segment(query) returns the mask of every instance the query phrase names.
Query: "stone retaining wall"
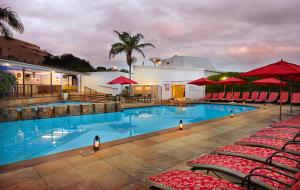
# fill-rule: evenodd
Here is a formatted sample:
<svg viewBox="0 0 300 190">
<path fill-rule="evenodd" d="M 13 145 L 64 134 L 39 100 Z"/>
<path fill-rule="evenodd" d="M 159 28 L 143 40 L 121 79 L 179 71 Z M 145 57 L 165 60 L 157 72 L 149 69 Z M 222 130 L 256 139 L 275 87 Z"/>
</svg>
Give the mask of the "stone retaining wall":
<svg viewBox="0 0 300 190">
<path fill-rule="evenodd" d="M 80 115 L 81 113 L 81 109 L 80 105 L 68 105 L 68 114 L 71 115 Z"/>
<path fill-rule="evenodd" d="M 22 108 L 21 112 L 21 116 L 22 120 L 33 119 L 39 118 L 38 117 L 38 109 L 37 107 L 31 108 L 33 107 L 26 107 Z"/>
<path fill-rule="evenodd" d="M 54 117 L 67 116 L 68 114 L 67 106 L 55 106 L 53 107 L 54 111 Z"/>
<path fill-rule="evenodd" d="M 104 113 L 105 111 L 105 104 L 103 103 L 95 103 L 94 106 L 94 112 L 97 113 Z"/>
<path fill-rule="evenodd" d="M 38 112 L 39 119 L 40 118 L 49 118 L 53 116 L 53 111 L 52 107 L 39 107 Z"/>
<path fill-rule="evenodd" d="M 81 114 L 92 114 L 93 112 L 93 105 L 91 104 L 85 104 L 87 105 L 84 104 L 79 106 L 81 107 Z"/>
</svg>

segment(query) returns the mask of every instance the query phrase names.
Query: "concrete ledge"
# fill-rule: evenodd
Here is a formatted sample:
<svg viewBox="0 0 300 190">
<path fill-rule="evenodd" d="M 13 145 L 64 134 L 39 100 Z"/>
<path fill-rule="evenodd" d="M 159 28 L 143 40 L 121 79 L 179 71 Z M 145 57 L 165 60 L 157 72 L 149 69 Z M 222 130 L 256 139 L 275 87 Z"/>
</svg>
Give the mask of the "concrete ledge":
<svg viewBox="0 0 300 190">
<path fill-rule="evenodd" d="M 115 112 L 116 108 L 116 104 L 115 106 L 116 103 L 105 103 L 105 112 L 109 113 L 110 112 Z"/>
<path fill-rule="evenodd" d="M 24 107 L 23 109 L 22 107 L 21 116 L 22 114 L 21 118 L 24 119 L 34 119 L 38 118 L 38 108 L 34 107 Z"/>
<path fill-rule="evenodd" d="M 84 114 L 92 114 L 93 112 L 93 105 L 91 104 L 82 104 L 81 106 L 80 104 L 81 112 L 79 113 Z"/>
<path fill-rule="evenodd" d="M 105 111 L 105 107 L 104 103 L 95 103 L 94 106 L 94 112 L 97 113 L 104 113 Z"/>
<path fill-rule="evenodd" d="M 53 107 L 54 111 L 54 117 L 67 116 L 68 114 L 67 106 L 55 106 Z"/>
<path fill-rule="evenodd" d="M 6 109 L 4 108 L 0 108 L 0 121 L 13 121 L 21 119 L 21 113 L 16 110 L 18 109 L 14 108 L 10 108 Z"/>
<path fill-rule="evenodd" d="M 39 107 L 38 110 L 38 114 L 39 118 L 51 118 L 53 115 L 53 111 L 52 107 Z"/>
<path fill-rule="evenodd" d="M 80 105 L 68 105 L 68 111 L 67 109 L 68 115 L 80 115 L 81 113 L 81 109 Z"/>
</svg>

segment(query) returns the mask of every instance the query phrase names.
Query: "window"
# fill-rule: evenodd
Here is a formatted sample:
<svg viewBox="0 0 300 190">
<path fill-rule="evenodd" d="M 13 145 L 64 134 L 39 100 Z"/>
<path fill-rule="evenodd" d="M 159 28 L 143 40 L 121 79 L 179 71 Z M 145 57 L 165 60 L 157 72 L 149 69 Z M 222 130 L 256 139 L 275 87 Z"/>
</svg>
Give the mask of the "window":
<svg viewBox="0 0 300 190">
<path fill-rule="evenodd" d="M 2 56 L 2 48 L 0 48 L 0 56 Z"/>
</svg>

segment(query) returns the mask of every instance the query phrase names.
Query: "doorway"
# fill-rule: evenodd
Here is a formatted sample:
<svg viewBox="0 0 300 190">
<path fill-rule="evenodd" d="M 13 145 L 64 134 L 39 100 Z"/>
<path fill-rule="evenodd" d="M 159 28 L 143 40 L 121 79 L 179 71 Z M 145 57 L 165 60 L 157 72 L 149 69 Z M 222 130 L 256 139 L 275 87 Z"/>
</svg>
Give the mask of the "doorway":
<svg viewBox="0 0 300 190">
<path fill-rule="evenodd" d="M 185 98 L 185 85 L 172 85 L 172 98 L 179 99 Z"/>
</svg>

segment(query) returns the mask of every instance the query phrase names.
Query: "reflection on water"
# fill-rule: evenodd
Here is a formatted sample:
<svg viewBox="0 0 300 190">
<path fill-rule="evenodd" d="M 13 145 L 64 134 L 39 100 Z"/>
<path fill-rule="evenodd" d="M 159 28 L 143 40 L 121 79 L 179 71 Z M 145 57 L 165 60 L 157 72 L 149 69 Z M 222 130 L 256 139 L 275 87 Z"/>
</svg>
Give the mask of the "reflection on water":
<svg viewBox="0 0 300 190">
<path fill-rule="evenodd" d="M 186 107 L 165 106 L 161 106 L 138 108 L 127 109 L 122 112 L 65 117 L 11 122 L 6 122 L 0 123 L 0 164 L 9 163 L 64 151 L 91 145 L 95 135 L 99 135 L 102 142 L 106 142 L 147 133 L 164 129 L 175 127 L 178 125 L 179 120 L 183 120 L 184 124 L 189 123 L 202 121 L 224 116 L 229 115 L 231 110 L 236 113 L 252 110 L 255 108 L 241 106 L 219 105 L 205 104 L 203 105 L 199 104 Z"/>
</svg>

